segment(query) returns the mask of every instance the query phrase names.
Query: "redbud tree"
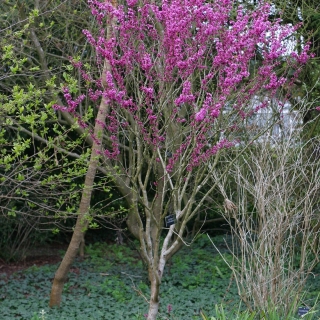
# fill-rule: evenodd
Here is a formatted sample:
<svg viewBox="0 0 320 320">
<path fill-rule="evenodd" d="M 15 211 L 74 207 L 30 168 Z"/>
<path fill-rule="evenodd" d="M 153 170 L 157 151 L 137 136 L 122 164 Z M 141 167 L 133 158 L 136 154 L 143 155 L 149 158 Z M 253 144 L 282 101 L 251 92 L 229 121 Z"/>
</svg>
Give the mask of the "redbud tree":
<svg viewBox="0 0 320 320">
<path fill-rule="evenodd" d="M 208 200 L 217 184 L 211 173 L 219 163 L 219 155 L 239 143 L 239 130 L 243 129 L 248 118 L 257 111 L 268 106 L 269 100 L 276 97 L 281 87 L 290 85 L 301 66 L 308 58 L 307 45 L 299 52 L 288 53 L 288 38 L 293 35 L 298 27 L 281 24 L 281 19 L 271 21 L 269 17 L 271 10 L 270 4 L 261 0 L 255 11 L 250 11 L 231 0 L 208 1 L 198 0 L 145 1 L 129 0 L 125 3 L 103 2 L 88 0 L 90 7 L 100 26 L 98 35 L 93 35 L 87 30 L 83 31 L 91 45 L 95 48 L 103 75 L 97 79 L 86 73 L 81 61 L 72 61 L 79 68 L 85 81 L 92 84 L 88 98 L 95 102 L 103 101 L 109 107 L 103 121 L 99 119 L 96 123 L 104 133 L 98 137 L 91 135 L 99 147 L 100 165 L 113 174 L 115 183 L 130 208 L 127 222 L 129 230 L 140 240 L 141 254 L 148 267 L 151 290 L 148 319 L 155 319 L 159 309 L 159 290 L 166 262 L 182 245 L 187 225 Z M 57 107 L 76 116 L 81 126 L 86 126 L 76 111 L 84 96 L 73 98 L 65 87 L 64 92 L 68 105 L 64 107 Z M 173 215 L 175 220 L 173 225 L 165 225 L 164 220 L 167 215 Z M 284 65 L 297 72 L 290 79 L 286 76 Z M 253 98 L 262 95 L 268 97 L 253 106 L 251 102 Z M 283 104 L 279 101 L 279 113 Z M 107 62 L 108 68 L 103 67 Z"/>
</svg>

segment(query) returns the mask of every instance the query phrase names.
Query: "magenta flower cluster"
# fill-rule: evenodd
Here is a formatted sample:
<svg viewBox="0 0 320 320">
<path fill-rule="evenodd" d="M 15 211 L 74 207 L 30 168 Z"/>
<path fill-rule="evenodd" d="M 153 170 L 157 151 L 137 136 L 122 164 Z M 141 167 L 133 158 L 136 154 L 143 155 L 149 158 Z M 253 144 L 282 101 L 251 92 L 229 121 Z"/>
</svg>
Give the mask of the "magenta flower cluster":
<svg viewBox="0 0 320 320">
<path fill-rule="evenodd" d="M 160 3 L 149 0 L 128 0 L 126 5 L 113 6 L 112 2 L 106 1 L 88 0 L 90 7 L 100 26 L 99 34 L 95 37 L 87 30 L 83 31 L 89 43 L 95 47 L 99 61 L 103 64 L 106 59 L 111 68 L 104 78 L 95 80 L 97 88 L 89 90 L 89 96 L 92 101 L 103 99 L 109 104 L 112 110 L 106 120 L 106 129 L 112 142 L 112 150 L 106 150 L 105 154 L 111 158 L 116 158 L 120 152 L 119 136 L 123 126 L 123 119 L 128 119 L 139 139 L 151 149 L 162 147 L 176 137 L 169 137 L 168 129 L 168 121 L 187 129 L 179 146 L 174 148 L 166 168 L 170 171 L 185 153 L 189 151 L 187 170 L 191 170 L 205 162 L 220 150 L 232 147 L 235 142 L 224 139 L 212 144 L 212 132 L 218 119 L 227 115 L 223 110 L 231 100 L 235 117 L 226 121 L 230 130 L 235 128 L 239 122 L 256 110 L 248 110 L 249 101 L 263 89 L 274 96 L 287 80 L 285 76 L 278 75 L 277 69 L 286 57 L 287 49 L 285 40 L 296 32 L 297 26 L 283 24 L 281 20 L 270 21 L 269 16 L 271 8 L 269 2 L 259 1 L 256 10 L 252 11 L 240 6 L 237 1 L 227 0 L 164 0 Z M 287 62 L 288 66 L 297 70 L 310 58 L 307 44 L 300 53 L 292 53 Z M 68 107 L 58 107 L 64 111 L 75 113 L 76 108 L 84 97 L 73 100 L 66 88 L 64 92 Z M 259 64 L 253 75 L 250 67 L 256 60 L 260 57 Z M 83 71 L 82 76 L 87 80 L 94 81 Z M 234 9 L 237 4 L 238 8 L 234 15 Z M 82 70 L 82 66 L 79 62 L 77 66 Z M 262 103 L 257 109 L 265 107 Z"/>
</svg>

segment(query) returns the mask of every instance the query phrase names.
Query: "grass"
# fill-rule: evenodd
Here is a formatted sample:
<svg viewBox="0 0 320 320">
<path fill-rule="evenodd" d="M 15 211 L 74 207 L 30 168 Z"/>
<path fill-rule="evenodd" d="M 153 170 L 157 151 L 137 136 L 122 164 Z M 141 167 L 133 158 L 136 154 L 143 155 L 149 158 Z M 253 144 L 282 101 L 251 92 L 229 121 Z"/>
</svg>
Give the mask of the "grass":
<svg viewBox="0 0 320 320">
<path fill-rule="evenodd" d="M 136 251 L 128 246 L 108 245 L 100 242 L 87 247 L 87 258 L 83 261 L 75 261 L 64 289 L 61 309 L 49 309 L 48 306 L 51 283 L 57 265 L 48 265 L 40 267 L 33 267 L 12 275 L 8 281 L 0 277 L 0 301 L 1 319 L 19 319 L 34 320 L 45 319 L 49 320 L 116 319 L 123 320 L 144 319 L 144 315 L 148 309 L 149 286 L 147 272 Z M 182 320 L 201 319 L 200 310 L 205 314 L 211 315 L 215 314 L 215 305 L 223 303 L 225 311 L 236 310 L 239 302 L 235 285 L 230 279 L 231 273 L 223 260 L 209 243 L 203 238 L 190 247 L 183 248 L 172 260 L 172 264 L 168 266 L 162 282 L 161 293 L 161 301 L 159 319 L 177 319 Z M 314 294 L 319 293 L 319 276 L 317 288 L 314 280 L 310 282 Z M 224 253 L 226 259 L 232 259 L 228 253 Z M 172 312 L 168 313 L 168 305 L 172 306 Z M 216 242 L 221 242 L 221 238 L 216 238 Z"/>
</svg>

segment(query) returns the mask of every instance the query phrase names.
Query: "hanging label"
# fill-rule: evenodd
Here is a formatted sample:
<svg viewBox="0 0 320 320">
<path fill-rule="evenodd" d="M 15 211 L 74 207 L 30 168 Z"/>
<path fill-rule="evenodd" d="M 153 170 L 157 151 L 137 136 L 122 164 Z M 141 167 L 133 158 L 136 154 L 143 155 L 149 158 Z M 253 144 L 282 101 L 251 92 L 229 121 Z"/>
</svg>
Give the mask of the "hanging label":
<svg viewBox="0 0 320 320">
<path fill-rule="evenodd" d="M 310 309 L 311 308 L 305 307 L 299 307 L 298 310 L 298 315 L 302 317 L 303 315 L 307 314 Z"/>
<path fill-rule="evenodd" d="M 175 216 L 172 214 L 165 217 L 165 223 L 166 227 L 170 227 L 171 225 L 175 224 Z"/>
</svg>

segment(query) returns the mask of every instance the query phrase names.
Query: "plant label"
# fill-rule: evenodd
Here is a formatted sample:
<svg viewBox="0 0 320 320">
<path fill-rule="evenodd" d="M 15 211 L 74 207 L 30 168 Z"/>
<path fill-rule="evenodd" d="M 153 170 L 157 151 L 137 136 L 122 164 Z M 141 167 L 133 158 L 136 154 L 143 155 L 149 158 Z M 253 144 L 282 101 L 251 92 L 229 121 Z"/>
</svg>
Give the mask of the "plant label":
<svg viewBox="0 0 320 320">
<path fill-rule="evenodd" d="M 165 217 L 165 223 L 166 227 L 170 227 L 171 225 L 175 224 L 175 216 L 172 214 Z"/>
<path fill-rule="evenodd" d="M 298 310 L 298 316 L 302 316 L 301 317 L 306 314 L 307 314 L 310 309 L 311 308 L 305 307 L 299 307 Z"/>
</svg>

